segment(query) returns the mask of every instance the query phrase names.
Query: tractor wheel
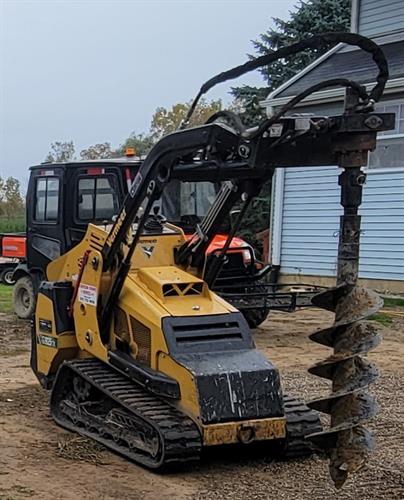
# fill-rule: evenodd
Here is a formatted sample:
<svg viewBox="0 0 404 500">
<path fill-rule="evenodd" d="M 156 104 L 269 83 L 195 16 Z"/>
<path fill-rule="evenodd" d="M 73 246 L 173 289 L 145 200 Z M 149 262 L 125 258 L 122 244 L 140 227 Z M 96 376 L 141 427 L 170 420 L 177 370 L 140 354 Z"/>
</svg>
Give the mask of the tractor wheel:
<svg viewBox="0 0 404 500">
<path fill-rule="evenodd" d="M 263 323 L 266 319 L 269 313 L 269 309 L 267 308 L 262 307 L 262 308 L 241 310 L 248 324 L 252 329 L 256 328 Z"/>
<path fill-rule="evenodd" d="M 35 309 L 35 296 L 33 282 L 29 276 L 23 276 L 17 280 L 14 286 L 13 293 L 13 300 L 14 310 L 17 316 L 22 319 L 30 319 L 33 317 Z"/>
<path fill-rule="evenodd" d="M 244 309 L 240 306 L 240 311 L 244 316 L 250 328 L 254 329 L 263 323 L 266 319 L 269 313 L 269 305 L 264 305 L 254 308 L 248 308 Z M 265 293 L 267 288 L 259 286 L 251 290 L 252 293 L 256 292 L 260 292 Z M 245 298 L 243 301 L 247 306 L 249 303 L 248 295 L 250 290 L 246 289 L 244 292 L 245 294 Z"/>
<path fill-rule="evenodd" d="M 15 283 L 15 279 L 13 278 L 14 268 L 15 267 L 5 267 L 1 272 L 0 276 L 0 280 L 3 284 L 8 285 L 14 285 Z"/>
</svg>

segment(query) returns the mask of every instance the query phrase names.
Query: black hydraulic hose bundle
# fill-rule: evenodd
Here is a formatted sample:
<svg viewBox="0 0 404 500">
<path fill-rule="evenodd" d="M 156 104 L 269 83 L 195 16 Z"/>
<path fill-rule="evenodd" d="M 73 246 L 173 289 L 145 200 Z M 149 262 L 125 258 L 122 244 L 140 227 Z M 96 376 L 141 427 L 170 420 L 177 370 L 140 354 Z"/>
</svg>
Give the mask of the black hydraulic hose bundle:
<svg viewBox="0 0 404 500">
<path fill-rule="evenodd" d="M 249 72 L 268 65 L 277 60 L 285 58 L 310 48 L 317 48 L 320 42 L 335 43 L 344 43 L 358 47 L 371 54 L 379 70 L 376 80 L 377 83 L 369 93 L 360 85 L 356 82 L 345 79 L 334 79 L 325 81 L 318 84 L 303 92 L 301 97 L 295 102 L 296 97 L 286 104 L 281 110 L 278 118 L 294 106 L 298 102 L 312 93 L 331 86 L 342 86 L 355 88 L 366 105 L 378 102 L 383 93 L 385 85 L 389 77 L 388 70 L 388 63 L 382 50 L 376 43 L 369 39 L 358 34 L 337 32 L 317 35 L 296 43 L 251 60 L 243 64 L 221 73 L 213 77 L 203 84 L 192 103 L 185 119 L 182 125 L 182 129 L 187 126 L 201 97 L 212 88 L 218 84 L 233 79 L 237 78 Z M 265 121 L 262 124 L 264 127 Z"/>
<path fill-rule="evenodd" d="M 244 132 L 246 128 L 241 119 L 239 115 L 231 111 L 227 110 L 220 110 L 210 116 L 206 122 L 206 124 L 212 123 L 216 121 L 221 118 L 222 118 L 230 122 L 235 129 L 240 133 Z"/>
</svg>

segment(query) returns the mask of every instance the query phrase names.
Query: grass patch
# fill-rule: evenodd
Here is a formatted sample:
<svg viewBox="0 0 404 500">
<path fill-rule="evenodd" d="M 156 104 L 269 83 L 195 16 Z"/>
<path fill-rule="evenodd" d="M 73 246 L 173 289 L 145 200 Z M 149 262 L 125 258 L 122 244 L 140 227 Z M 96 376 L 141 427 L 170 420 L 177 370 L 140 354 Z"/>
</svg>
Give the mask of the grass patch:
<svg viewBox="0 0 404 500">
<path fill-rule="evenodd" d="M 1 284 L 0 285 L 0 312 L 3 313 L 9 313 L 13 312 L 12 292 L 13 288 L 12 286 L 8 286 Z"/>
<path fill-rule="evenodd" d="M 0 233 L 4 233 L 11 232 L 9 233 L 18 232 L 25 232 L 26 228 L 25 216 L 24 215 L 9 219 L 5 218 L 0 218 Z"/>
<path fill-rule="evenodd" d="M 399 298 L 395 298 L 383 297 L 384 303 L 384 307 L 404 307 L 404 299 Z"/>
<path fill-rule="evenodd" d="M 371 320 L 376 321 L 381 324 L 385 326 L 388 326 L 392 324 L 393 320 L 392 316 L 382 313 L 377 313 L 368 318 Z"/>
</svg>

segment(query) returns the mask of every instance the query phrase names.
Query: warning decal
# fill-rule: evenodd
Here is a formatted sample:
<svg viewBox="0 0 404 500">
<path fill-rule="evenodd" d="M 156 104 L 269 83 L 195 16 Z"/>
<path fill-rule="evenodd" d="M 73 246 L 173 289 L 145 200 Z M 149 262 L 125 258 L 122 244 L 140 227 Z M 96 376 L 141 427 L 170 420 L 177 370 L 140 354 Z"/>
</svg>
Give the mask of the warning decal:
<svg viewBox="0 0 404 500">
<path fill-rule="evenodd" d="M 95 286 L 85 284 L 81 283 L 79 287 L 79 292 L 78 294 L 79 302 L 85 304 L 95 306 L 97 305 L 97 290 Z"/>
</svg>

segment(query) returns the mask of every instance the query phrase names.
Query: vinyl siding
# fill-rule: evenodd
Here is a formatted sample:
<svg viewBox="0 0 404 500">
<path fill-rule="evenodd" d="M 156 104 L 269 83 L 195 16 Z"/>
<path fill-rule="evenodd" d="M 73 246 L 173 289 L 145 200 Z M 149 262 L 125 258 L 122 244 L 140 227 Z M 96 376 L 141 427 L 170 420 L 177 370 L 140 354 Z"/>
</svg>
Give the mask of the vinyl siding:
<svg viewBox="0 0 404 500">
<path fill-rule="evenodd" d="M 404 0 L 360 0 L 359 15 L 358 32 L 363 35 L 371 37 L 400 30 L 404 30 Z"/>
<path fill-rule="evenodd" d="M 343 212 L 339 202 L 340 194 L 338 183 L 339 168 L 335 167 L 308 167 L 297 169 L 286 169 L 284 181 L 281 244 L 281 272 L 288 274 L 295 274 L 325 276 L 336 276 L 339 217 Z M 393 172 L 380 170 L 368 171 L 367 182 L 364 189 L 363 202 L 361 208 L 363 233 L 361 238 L 360 277 L 364 278 L 394 280 L 404 280 L 404 171 L 398 169 Z"/>
</svg>

